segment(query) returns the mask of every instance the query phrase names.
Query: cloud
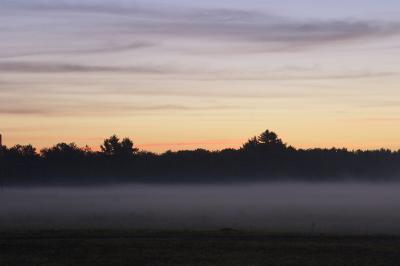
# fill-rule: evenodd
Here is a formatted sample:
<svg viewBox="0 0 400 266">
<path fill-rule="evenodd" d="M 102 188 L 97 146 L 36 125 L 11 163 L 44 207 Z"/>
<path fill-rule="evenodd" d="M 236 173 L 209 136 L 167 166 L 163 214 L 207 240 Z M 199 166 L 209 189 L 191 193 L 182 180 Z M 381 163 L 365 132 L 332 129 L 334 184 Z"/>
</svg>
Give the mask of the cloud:
<svg viewBox="0 0 400 266">
<path fill-rule="evenodd" d="M 62 73 L 85 72 L 123 72 L 130 73 L 153 74 L 160 74 L 170 72 L 167 68 L 159 67 L 150 67 L 138 66 L 124 67 L 102 66 L 94 66 L 74 64 L 57 63 L 41 62 L 0 62 L 0 72 L 23 73 Z"/>
<path fill-rule="evenodd" d="M 39 108 L 21 107 L 9 106 L 5 106 L 3 103 L 1 107 L 0 105 L 0 115 L 30 115 L 32 114 L 37 115 L 44 114 L 48 114 L 48 110 L 43 109 Z"/>
<path fill-rule="evenodd" d="M 27 51 L 22 51 L 18 52 L 12 51 L 7 51 L 7 54 L 0 55 L 0 58 L 6 59 L 11 58 L 28 56 L 47 55 L 79 55 L 90 54 L 111 53 L 127 51 L 141 49 L 151 47 L 153 47 L 157 44 L 143 41 L 137 41 L 129 44 L 112 45 L 95 46 L 90 48 L 70 49 L 66 48 L 61 48 L 57 47 L 57 48 L 51 50 L 43 48 L 34 48 L 30 47 Z"/>
<path fill-rule="evenodd" d="M 215 80 L 215 81 L 222 80 L 230 81 L 241 80 L 246 80 L 250 81 L 254 80 L 269 81 L 293 81 L 310 80 L 308 81 L 317 80 L 332 80 L 363 79 L 385 77 L 392 76 L 396 76 L 400 74 L 396 72 L 384 71 L 378 72 L 366 71 L 339 71 L 333 72 L 326 74 L 321 74 L 317 71 L 313 72 L 300 70 L 295 72 L 285 71 L 277 71 L 277 73 L 272 73 L 275 71 L 259 71 L 247 72 L 243 71 L 240 73 L 235 73 L 228 70 L 224 72 L 216 72 L 214 76 L 212 77 L 207 76 L 207 73 L 197 73 L 199 74 L 203 74 L 197 77 L 187 78 L 190 80 L 204 81 Z"/>
<path fill-rule="evenodd" d="M 110 72 L 124 74 L 145 74 L 164 75 L 166 79 L 171 79 L 170 75 L 176 74 L 180 74 L 180 80 L 195 80 L 199 81 L 218 80 L 275 80 L 279 81 L 282 80 L 286 81 L 293 80 L 326 80 L 349 79 L 359 79 L 383 77 L 398 75 L 398 73 L 386 71 L 379 72 L 367 71 L 358 71 L 332 72 L 328 74 L 318 74 L 315 70 L 311 71 L 306 68 L 302 68 L 294 69 L 284 68 L 272 70 L 256 71 L 247 72 L 242 70 L 240 73 L 227 69 L 223 70 L 217 70 L 187 69 L 178 67 L 166 66 L 130 66 L 126 67 L 112 66 L 95 66 L 75 64 L 68 64 L 57 62 L 28 62 L 0 61 L 0 71 L 4 73 L 77 73 L 104 72 Z M 0 84 L 7 85 L 5 82 L 0 80 Z"/>
<path fill-rule="evenodd" d="M 334 42 L 354 40 L 369 37 L 377 37 L 386 36 L 399 33 L 399 25 L 383 25 L 376 23 L 362 21 L 358 22 L 344 21 L 312 21 L 308 22 L 285 20 L 281 19 L 274 22 L 269 21 L 253 23 L 238 21 L 231 23 L 206 20 L 202 21 L 171 21 L 167 23 L 157 23 L 139 22 L 135 23 L 138 31 L 142 33 L 152 33 L 158 35 L 183 37 L 196 39 L 200 38 L 204 39 L 211 38 L 215 40 L 222 40 L 230 42 L 247 42 L 259 44 L 270 44 L 265 48 L 274 51 L 305 48 L 309 46 L 318 45 Z"/>
<path fill-rule="evenodd" d="M 76 12 L 95 13 L 120 14 L 129 14 L 144 13 L 147 9 L 137 4 L 132 1 L 123 1 L 117 0 L 110 2 L 111 1 L 91 0 L 80 1 L 74 0 L 51 1 L 46 0 L 3 0 L 0 3 L 0 7 L 16 10 L 25 10 L 48 11 Z"/>
<path fill-rule="evenodd" d="M 39 116 L 43 115 L 47 116 L 63 116 L 102 115 L 100 116 L 114 115 L 151 114 L 158 113 L 173 112 L 177 111 L 182 112 L 191 112 L 213 110 L 213 111 L 232 110 L 236 110 L 244 108 L 240 106 L 226 105 L 193 105 L 171 104 L 167 103 L 163 104 L 147 104 L 133 103 L 121 101 L 102 101 L 78 99 L 60 99 L 56 97 L 35 97 L 33 101 L 26 99 L 18 99 L 10 97 L 12 98 L 4 98 L 0 100 L 0 115 L 30 115 Z"/>
<path fill-rule="evenodd" d="M 363 121 L 376 122 L 396 122 L 394 123 L 400 122 L 400 118 L 365 118 L 367 119 L 363 119 Z"/>
<path fill-rule="evenodd" d="M 170 110 L 177 111 L 184 111 L 209 110 L 221 110 L 234 109 L 238 109 L 241 107 L 235 106 L 220 105 L 206 106 L 191 106 L 179 105 L 167 104 L 165 105 L 141 106 L 125 106 L 120 108 L 122 109 L 126 109 L 134 111 L 166 111 Z M 110 107 L 113 108 L 115 107 Z"/>
<path fill-rule="evenodd" d="M 391 100 L 385 99 L 387 100 L 382 99 L 380 100 L 375 99 L 373 102 L 365 103 L 361 104 L 360 107 L 367 108 L 396 108 L 400 107 L 400 101 L 398 100 Z"/>
<path fill-rule="evenodd" d="M 398 23 L 343 19 L 331 20 L 303 20 L 273 15 L 251 10 L 223 9 L 197 9 L 162 7 L 156 7 L 149 5 L 141 5 L 127 1 L 77 1 L 73 0 L 65 1 L 46 1 L 42 0 L 26 1 L 14 1 L 3 1 L 0 5 L 6 8 L 22 9 L 35 12 L 59 13 L 66 16 L 79 13 L 85 13 L 85 21 L 102 32 L 111 34 L 116 33 L 131 36 L 149 37 L 161 40 L 172 39 L 179 41 L 200 39 L 208 43 L 225 42 L 229 44 L 226 50 L 230 51 L 229 46 L 242 43 L 253 44 L 247 47 L 247 51 L 268 51 L 272 52 L 285 51 L 296 51 L 337 42 L 342 42 L 370 38 L 379 38 L 400 33 L 400 28 Z M 110 14 L 117 18 L 105 19 L 99 15 Z"/>
</svg>

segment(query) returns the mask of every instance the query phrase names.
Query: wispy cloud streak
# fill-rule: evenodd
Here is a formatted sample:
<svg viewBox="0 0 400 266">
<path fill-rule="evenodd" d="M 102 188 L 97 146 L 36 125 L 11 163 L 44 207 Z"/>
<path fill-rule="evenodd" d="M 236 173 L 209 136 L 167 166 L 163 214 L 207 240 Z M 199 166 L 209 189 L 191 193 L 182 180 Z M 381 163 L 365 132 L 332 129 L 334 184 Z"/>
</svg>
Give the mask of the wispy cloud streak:
<svg viewBox="0 0 400 266">
<path fill-rule="evenodd" d="M 33 56 L 44 55 L 76 55 L 95 54 L 99 54 L 121 52 L 141 49 L 144 48 L 153 47 L 157 44 L 142 41 L 144 42 L 137 41 L 139 42 L 134 42 L 129 44 L 115 45 L 111 45 L 105 46 L 88 48 L 72 49 L 55 48 L 50 50 L 49 49 L 31 48 L 27 51 L 18 52 L 10 51 L 6 54 L 0 55 L 0 58 L 5 59 L 9 59 L 19 57 Z"/>
<path fill-rule="evenodd" d="M 129 36 L 151 37 L 160 40 L 167 39 L 197 39 L 219 41 L 234 43 L 246 42 L 254 45 L 253 49 L 259 51 L 261 46 L 266 51 L 295 51 L 336 42 L 351 41 L 366 38 L 379 38 L 400 33 L 400 28 L 398 23 L 344 19 L 328 20 L 301 20 L 249 10 L 221 9 L 189 9 L 181 8 L 177 9 L 156 7 L 149 5 L 141 5 L 124 1 L 109 2 L 101 1 L 63 1 L 59 2 L 38 0 L 32 1 L 3 1 L 0 5 L 5 9 L 19 9 L 37 12 L 59 13 L 64 16 L 71 16 L 72 14 L 87 13 L 84 19 L 97 31 L 122 34 Z M 111 14 L 117 17 L 112 19 L 101 19 L 98 14 Z M 94 49 L 101 52 L 102 48 Z M 121 47 L 125 49 L 130 47 Z M 106 47 L 105 51 L 109 51 Z"/>
<path fill-rule="evenodd" d="M 127 103 L 122 101 L 114 102 L 84 101 L 80 100 L 72 101 L 62 101 L 59 99 L 50 98 L 45 100 L 43 99 L 33 103 L 29 103 L 29 101 L 18 101 L 18 104 L 10 104 L 8 99 L 0 100 L 0 115 L 28 115 L 39 116 L 43 115 L 48 116 L 76 116 L 89 115 L 93 116 L 100 115 L 124 115 L 141 114 L 154 114 L 168 112 L 183 112 L 212 111 L 235 110 L 245 108 L 243 107 L 230 105 L 193 105 L 171 104 L 163 104 L 153 105 L 149 104 Z"/>
<path fill-rule="evenodd" d="M 116 72 L 137 73 L 146 74 L 144 73 L 156 74 L 169 73 L 172 71 L 162 67 L 152 67 L 138 66 L 124 67 L 102 66 L 94 66 L 74 64 L 59 63 L 37 62 L 0 62 L 0 71 L 4 73 L 6 72 L 17 73 L 63 73 L 86 72 Z"/>
</svg>

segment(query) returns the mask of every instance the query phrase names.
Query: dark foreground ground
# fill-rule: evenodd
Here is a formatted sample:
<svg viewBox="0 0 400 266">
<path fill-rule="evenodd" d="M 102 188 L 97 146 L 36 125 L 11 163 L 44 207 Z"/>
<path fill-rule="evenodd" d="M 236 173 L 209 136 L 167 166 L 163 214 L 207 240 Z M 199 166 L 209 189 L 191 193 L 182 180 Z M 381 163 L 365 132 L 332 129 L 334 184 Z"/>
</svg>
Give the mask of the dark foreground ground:
<svg viewBox="0 0 400 266">
<path fill-rule="evenodd" d="M 364 266 L 373 265 L 396 266 L 400 265 L 400 237 L 368 236 L 318 236 L 282 235 L 221 230 L 216 232 L 130 231 L 72 231 L 6 232 L 0 233 L 0 265 L 152 265 L 290 265 L 319 265 L 330 266 L 347 265 Z"/>
</svg>

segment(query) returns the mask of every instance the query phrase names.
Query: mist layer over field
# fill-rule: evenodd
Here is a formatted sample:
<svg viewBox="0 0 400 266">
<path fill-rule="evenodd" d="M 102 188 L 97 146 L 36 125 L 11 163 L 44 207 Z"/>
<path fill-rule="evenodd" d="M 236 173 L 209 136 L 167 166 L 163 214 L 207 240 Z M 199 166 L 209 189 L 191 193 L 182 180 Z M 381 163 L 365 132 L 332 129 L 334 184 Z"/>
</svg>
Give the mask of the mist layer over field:
<svg viewBox="0 0 400 266">
<path fill-rule="evenodd" d="M 60 188 L 3 188 L 0 192 L 0 230 L 69 229 L 182 229 L 193 230 L 230 228 L 252 230 L 264 230 L 274 232 L 324 233 L 385 234 L 400 234 L 400 184 L 344 183 L 262 183 L 264 184 L 231 185 L 123 185 L 104 187 Z"/>
</svg>

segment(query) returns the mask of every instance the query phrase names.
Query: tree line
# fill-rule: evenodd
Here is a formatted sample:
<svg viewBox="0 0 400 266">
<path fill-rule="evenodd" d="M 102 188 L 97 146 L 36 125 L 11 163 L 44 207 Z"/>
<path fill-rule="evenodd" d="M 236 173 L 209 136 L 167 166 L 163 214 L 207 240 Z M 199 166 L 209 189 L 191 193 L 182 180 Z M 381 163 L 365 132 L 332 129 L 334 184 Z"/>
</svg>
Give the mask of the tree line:
<svg viewBox="0 0 400 266">
<path fill-rule="evenodd" d="M 284 143 L 275 132 L 267 130 L 261 134 L 250 139 L 239 149 L 226 149 L 218 151 L 210 151 L 203 149 L 175 151 L 169 151 L 159 154 L 139 150 L 131 139 L 125 138 L 121 139 L 114 135 L 104 140 L 99 151 L 92 151 L 88 146 L 80 147 L 73 143 L 59 143 L 49 148 L 45 148 L 39 151 L 31 145 L 18 145 L 8 148 L 4 146 L 0 147 L 0 181 L 2 185 L 33 184 L 84 184 L 124 182 L 190 183 L 267 181 L 292 180 L 326 181 L 345 180 L 366 180 L 373 181 L 400 180 L 400 151 L 392 151 L 387 149 L 373 150 L 321 149 L 297 149 Z"/>
</svg>

